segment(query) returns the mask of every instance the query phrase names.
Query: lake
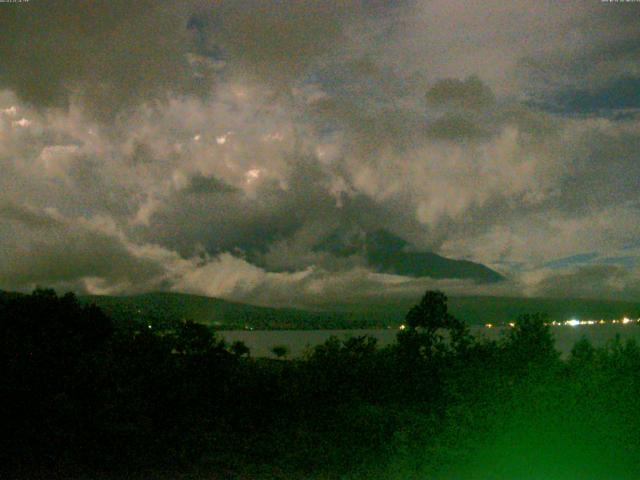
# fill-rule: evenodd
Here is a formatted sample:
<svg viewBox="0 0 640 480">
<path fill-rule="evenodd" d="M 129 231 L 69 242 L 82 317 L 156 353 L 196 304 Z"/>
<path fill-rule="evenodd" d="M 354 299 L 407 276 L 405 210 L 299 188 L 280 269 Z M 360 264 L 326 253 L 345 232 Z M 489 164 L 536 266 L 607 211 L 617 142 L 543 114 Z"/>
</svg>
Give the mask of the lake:
<svg viewBox="0 0 640 480">
<path fill-rule="evenodd" d="M 290 352 L 289 357 L 296 357 L 302 355 L 307 348 L 316 346 L 324 342 L 333 335 L 341 339 L 358 336 L 369 335 L 376 338 L 380 346 L 385 346 L 395 342 L 398 329 L 354 329 L 352 330 L 281 330 L 259 331 L 237 330 L 217 332 L 229 343 L 239 340 L 244 342 L 251 350 L 251 355 L 255 357 L 274 357 L 270 349 L 277 345 L 284 345 L 288 347 Z M 553 326 L 551 330 L 556 340 L 556 347 L 566 357 L 577 340 L 584 336 L 590 340 L 594 346 L 602 346 L 619 334 L 622 340 L 634 338 L 640 343 L 640 325 L 634 323 L 626 325 L 617 324 L 568 326 Z M 482 326 L 470 326 L 471 332 L 476 338 L 499 339 L 504 333 L 502 328 L 486 328 Z"/>
</svg>

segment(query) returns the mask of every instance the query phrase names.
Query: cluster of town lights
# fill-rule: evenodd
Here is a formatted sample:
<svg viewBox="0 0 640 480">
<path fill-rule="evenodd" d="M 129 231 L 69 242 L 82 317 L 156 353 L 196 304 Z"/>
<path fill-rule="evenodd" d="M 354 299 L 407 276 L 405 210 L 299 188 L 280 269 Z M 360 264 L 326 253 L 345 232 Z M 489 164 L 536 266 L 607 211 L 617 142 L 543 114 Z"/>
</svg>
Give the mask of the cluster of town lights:
<svg viewBox="0 0 640 480">
<path fill-rule="evenodd" d="M 626 325 L 632 323 L 640 323 L 640 318 L 634 320 L 624 316 L 622 319 L 604 320 L 605 319 L 595 320 L 579 320 L 574 318 L 562 322 L 556 321 L 546 322 L 545 325 L 550 326 L 568 326 L 575 327 L 583 325 L 594 325 L 617 324 L 621 324 Z M 496 327 L 500 327 L 504 324 L 487 323 L 483 326 L 488 329 Z M 509 327 L 514 328 L 516 324 L 515 322 L 509 322 L 505 325 Z M 408 327 L 403 324 L 399 326 L 399 330 L 404 330 Z"/>
<path fill-rule="evenodd" d="M 640 323 L 640 318 L 635 320 L 631 319 L 627 317 L 623 317 L 622 319 L 604 320 L 605 319 L 597 320 L 583 320 L 571 319 L 564 322 L 558 322 L 554 321 L 547 324 L 549 325 L 554 326 L 560 326 L 562 325 L 576 327 L 582 325 L 586 325 L 619 324 Z"/>
<path fill-rule="evenodd" d="M 595 320 L 579 320 L 574 318 L 562 322 L 558 321 L 546 322 L 545 325 L 552 326 L 568 326 L 575 327 L 583 325 L 593 325 L 616 324 L 622 324 L 624 325 L 632 323 L 640 323 L 640 318 L 634 320 L 624 316 L 622 319 L 604 320 L 605 319 Z M 501 325 L 490 323 L 486 323 L 484 328 L 493 328 Z M 512 328 L 515 327 L 515 322 L 509 322 L 507 325 Z"/>
</svg>

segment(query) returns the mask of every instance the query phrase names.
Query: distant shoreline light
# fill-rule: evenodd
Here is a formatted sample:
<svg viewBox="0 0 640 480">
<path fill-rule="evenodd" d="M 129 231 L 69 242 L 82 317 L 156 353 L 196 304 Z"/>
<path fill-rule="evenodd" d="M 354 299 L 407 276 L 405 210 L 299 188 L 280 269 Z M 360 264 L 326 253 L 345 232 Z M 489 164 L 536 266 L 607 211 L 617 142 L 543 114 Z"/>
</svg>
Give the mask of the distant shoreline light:
<svg viewBox="0 0 640 480">
<path fill-rule="evenodd" d="M 547 326 L 557 327 L 568 326 L 573 327 L 612 324 L 620 324 L 625 325 L 633 323 L 640 323 L 640 318 L 634 319 L 625 316 L 621 319 L 616 319 L 606 320 L 602 319 L 598 320 L 579 320 L 575 318 L 572 318 L 563 322 L 561 321 L 553 321 L 544 323 Z M 514 328 L 517 322 L 506 322 L 504 323 L 487 323 L 482 326 L 486 329 L 489 329 L 497 327 L 505 327 Z"/>
<path fill-rule="evenodd" d="M 606 325 L 607 324 L 620 324 L 625 325 L 633 323 L 636 324 L 640 324 L 640 318 L 634 320 L 628 317 L 624 317 L 621 319 L 606 320 L 602 319 L 598 320 L 580 320 L 573 318 L 562 322 L 558 321 L 546 322 L 546 326 L 558 327 L 569 326 L 574 328 L 580 326 Z M 502 323 L 485 323 L 482 327 L 486 329 L 499 328 L 503 328 L 507 327 L 511 328 L 515 328 L 517 322 L 510 322 Z M 404 331 L 407 327 L 404 323 L 397 328 Z"/>
</svg>

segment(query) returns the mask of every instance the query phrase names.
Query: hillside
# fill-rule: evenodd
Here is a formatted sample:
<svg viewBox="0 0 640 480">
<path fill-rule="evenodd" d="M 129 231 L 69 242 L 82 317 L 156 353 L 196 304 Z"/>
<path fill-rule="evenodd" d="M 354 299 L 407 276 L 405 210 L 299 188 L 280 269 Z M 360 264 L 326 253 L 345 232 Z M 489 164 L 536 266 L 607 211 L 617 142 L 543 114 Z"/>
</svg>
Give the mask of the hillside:
<svg viewBox="0 0 640 480">
<path fill-rule="evenodd" d="M 400 325 L 406 313 L 419 299 L 408 299 L 368 305 L 349 305 L 337 306 L 329 311 L 313 311 L 298 309 L 261 307 L 202 296 L 177 293 L 150 293 L 141 295 L 124 297 L 94 296 L 81 297 L 81 301 L 94 303 L 116 318 L 124 317 L 142 320 L 151 319 L 189 319 L 223 329 L 319 329 L 379 327 Z M 466 297 L 450 297 L 449 308 L 452 314 L 470 324 L 498 323 L 514 320 L 522 313 L 546 312 L 551 320 L 563 321 L 573 317 L 587 319 L 611 319 L 626 316 L 640 318 L 640 303 L 602 300 L 507 297 L 491 297 L 470 296 Z"/>
<path fill-rule="evenodd" d="M 383 326 L 375 323 L 364 323 L 346 313 L 340 312 L 322 312 L 284 308 L 271 308 L 233 302 L 215 298 L 188 294 L 165 292 L 157 292 L 131 296 L 81 296 L 80 301 L 87 303 L 94 303 L 115 319 L 130 319 L 142 321 L 161 321 L 167 319 L 178 319 L 191 320 L 221 329 L 307 329 L 342 328 L 348 324 L 355 327 L 374 326 Z"/>
<path fill-rule="evenodd" d="M 84 303 L 94 303 L 115 319 L 139 322 L 157 322 L 170 319 L 188 319 L 220 329 L 322 329 L 379 328 L 400 325 L 403 321 L 406 313 L 419 299 L 390 300 L 366 305 L 336 305 L 332 309 L 323 311 L 286 308 L 270 308 L 228 301 L 216 298 L 188 294 L 165 292 L 158 292 L 131 296 L 80 296 L 79 300 Z M 564 321 L 571 318 L 586 319 L 617 319 L 625 317 L 640 318 L 640 302 L 631 302 L 585 299 L 537 298 L 479 296 L 449 297 L 449 311 L 455 316 L 464 320 L 469 324 L 502 323 L 514 320 L 523 313 L 542 312 L 548 314 L 550 320 Z M 0 302 L 17 297 L 18 293 L 0 291 Z"/>
<path fill-rule="evenodd" d="M 536 298 L 512 297 L 473 296 L 467 297 L 455 297 L 450 299 L 450 309 L 454 315 L 464 319 L 469 323 L 485 323 L 495 321 L 509 321 L 515 319 L 522 313 L 541 312 L 548 314 L 550 320 L 562 321 L 573 318 L 582 319 L 618 319 L 626 316 L 634 318 L 640 317 L 640 302 L 632 302 L 568 298 Z"/>
</svg>

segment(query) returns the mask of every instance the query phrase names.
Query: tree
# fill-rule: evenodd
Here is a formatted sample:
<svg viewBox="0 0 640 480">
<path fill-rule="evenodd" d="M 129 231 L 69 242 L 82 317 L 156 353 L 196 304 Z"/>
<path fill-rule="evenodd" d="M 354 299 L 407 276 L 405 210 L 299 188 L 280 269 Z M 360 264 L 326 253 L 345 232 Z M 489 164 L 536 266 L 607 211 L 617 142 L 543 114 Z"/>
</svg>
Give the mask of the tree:
<svg viewBox="0 0 640 480">
<path fill-rule="evenodd" d="M 96 391 L 95 386 L 103 377 L 104 365 L 109 364 L 110 346 L 113 330 L 112 322 L 97 306 L 82 306 L 72 293 L 59 298 L 53 290 L 36 289 L 31 295 L 15 295 L 0 304 L 0 367 L 2 371 L 0 422 L 4 427 L 0 440 L 0 469 L 13 462 L 28 464 L 49 458 L 61 458 L 81 445 L 89 410 L 93 419 Z"/>
<path fill-rule="evenodd" d="M 283 345 L 277 345 L 273 347 L 272 347 L 271 351 L 278 359 L 282 359 L 288 355 L 289 353 L 289 349 L 287 346 Z"/>
<path fill-rule="evenodd" d="M 242 341 L 238 340 L 234 342 L 233 342 L 231 346 L 230 347 L 231 352 L 238 357 L 249 356 L 250 354 L 250 348 Z"/>
<path fill-rule="evenodd" d="M 217 353 L 225 350 L 224 341 L 218 338 L 207 326 L 189 320 L 181 323 L 177 329 L 175 336 L 175 349 L 178 353 L 187 354 L 196 354 Z"/>
<path fill-rule="evenodd" d="M 555 347 L 555 341 L 552 335 L 549 327 L 546 323 L 547 315 L 539 313 L 521 315 L 507 334 L 507 347 L 516 363 L 529 364 L 541 364 L 559 359 L 559 354 Z"/>
<path fill-rule="evenodd" d="M 426 291 L 420 302 L 409 310 L 406 316 L 406 329 L 398 334 L 398 343 L 407 348 L 418 351 L 422 356 L 429 356 L 438 351 L 446 350 L 444 333 L 448 334 L 449 346 L 455 351 L 459 351 L 468 346 L 470 339 L 468 329 L 464 323 L 448 313 L 447 298 L 443 292 L 437 291 Z"/>
<path fill-rule="evenodd" d="M 569 364 L 579 367 L 592 364 L 596 356 L 596 349 L 588 338 L 583 335 L 572 347 L 569 359 Z"/>
<path fill-rule="evenodd" d="M 370 357 L 376 353 L 377 345 L 377 339 L 369 335 L 359 336 L 351 337 L 344 341 L 343 342 L 343 350 L 351 359 L 361 359 Z"/>
<path fill-rule="evenodd" d="M 430 331 L 445 326 L 450 316 L 447 310 L 447 297 L 443 292 L 437 291 L 427 291 L 422 298 L 420 303 L 411 308 L 406 316 L 407 325 L 410 329 L 423 328 Z"/>
</svg>

